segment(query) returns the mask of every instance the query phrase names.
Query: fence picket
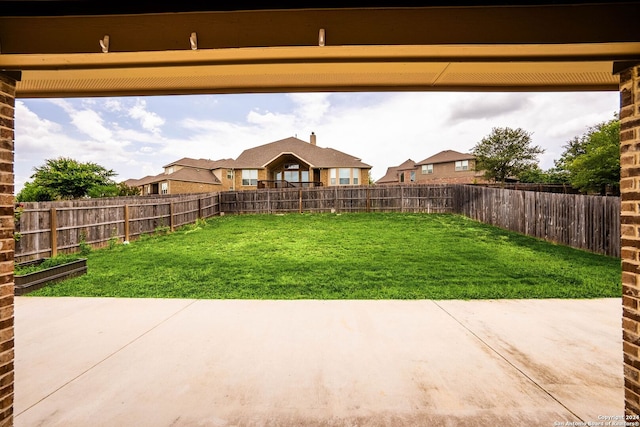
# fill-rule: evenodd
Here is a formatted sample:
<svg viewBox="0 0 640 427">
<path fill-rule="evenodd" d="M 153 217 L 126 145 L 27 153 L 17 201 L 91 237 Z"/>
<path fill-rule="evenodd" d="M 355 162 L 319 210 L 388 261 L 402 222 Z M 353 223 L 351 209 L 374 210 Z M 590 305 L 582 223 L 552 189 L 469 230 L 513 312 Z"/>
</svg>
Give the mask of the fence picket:
<svg viewBox="0 0 640 427">
<path fill-rule="evenodd" d="M 415 184 L 386 186 L 361 186 L 267 189 L 256 191 L 231 191 L 218 193 L 153 197 L 134 197 L 47 202 L 23 203 L 23 210 L 15 229 L 22 236 L 16 243 L 15 256 L 16 262 L 53 255 L 59 250 L 72 251 L 78 247 L 82 235 L 88 244 L 105 245 L 111 237 L 127 240 L 152 232 L 162 226 L 177 227 L 220 214 L 244 214 L 298 212 L 326 213 L 331 212 L 390 212 L 457 213 L 478 221 L 550 241 L 616 257 L 620 257 L 620 197 L 548 193 L 464 185 L 436 185 Z"/>
</svg>

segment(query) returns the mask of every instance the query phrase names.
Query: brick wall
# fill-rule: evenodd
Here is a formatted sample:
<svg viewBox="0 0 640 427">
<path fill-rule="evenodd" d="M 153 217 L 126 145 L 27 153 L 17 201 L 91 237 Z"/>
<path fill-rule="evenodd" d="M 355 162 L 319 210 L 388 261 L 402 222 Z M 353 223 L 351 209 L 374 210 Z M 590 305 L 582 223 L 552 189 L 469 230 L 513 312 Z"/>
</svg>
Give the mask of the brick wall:
<svg viewBox="0 0 640 427">
<path fill-rule="evenodd" d="M 622 302 L 622 317 L 625 389 L 625 409 L 627 414 L 640 415 L 640 244 L 640 91 L 639 87 L 640 77 L 640 66 L 634 66 L 620 73 L 621 165 L 621 240 L 622 276 L 623 293 Z"/>
<path fill-rule="evenodd" d="M 478 182 L 482 179 L 483 173 L 475 170 L 475 160 L 470 159 L 468 165 L 469 169 L 465 171 L 455 171 L 455 162 L 439 163 L 433 164 L 433 173 L 429 174 L 422 174 L 422 166 L 416 166 L 416 181 L 423 183 L 473 183 L 474 181 Z"/>
<path fill-rule="evenodd" d="M 169 181 L 169 194 L 179 194 L 202 193 L 207 193 L 211 192 L 224 191 L 221 185 L 217 184 L 199 183 L 195 182 L 179 181 Z"/>
<path fill-rule="evenodd" d="M 13 275 L 14 241 L 13 237 L 14 225 L 13 211 L 14 197 L 13 157 L 14 139 L 14 113 L 15 79 L 0 73 L 0 427 L 13 425 L 14 349 L 13 308 Z"/>
</svg>

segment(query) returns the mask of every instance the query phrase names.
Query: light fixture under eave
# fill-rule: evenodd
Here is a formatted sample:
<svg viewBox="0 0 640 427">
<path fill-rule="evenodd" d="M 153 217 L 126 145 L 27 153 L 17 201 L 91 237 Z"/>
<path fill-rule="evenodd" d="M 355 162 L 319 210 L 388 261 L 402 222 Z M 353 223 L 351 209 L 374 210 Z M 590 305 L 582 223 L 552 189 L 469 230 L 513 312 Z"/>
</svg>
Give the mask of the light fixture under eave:
<svg viewBox="0 0 640 427">
<path fill-rule="evenodd" d="M 321 28 L 319 31 L 318 45 L 321 46 L 325 46 L 325 29 Z"/>
<path fill-rule="evenodd" d="M 189 38 L 190 44 L 192 50 L 196 50 L 198 49 L 197 42 L 197 34 L 196 32 L 192 32 Z"/>
<path fill-rule="evenodd" d="M 109 49 L 109 39 L 110 41 L 109 35 L 105 35 L 102 40 L 99 40 L 99 43 L 103 53 L 108 53 Z"/>
</svg>

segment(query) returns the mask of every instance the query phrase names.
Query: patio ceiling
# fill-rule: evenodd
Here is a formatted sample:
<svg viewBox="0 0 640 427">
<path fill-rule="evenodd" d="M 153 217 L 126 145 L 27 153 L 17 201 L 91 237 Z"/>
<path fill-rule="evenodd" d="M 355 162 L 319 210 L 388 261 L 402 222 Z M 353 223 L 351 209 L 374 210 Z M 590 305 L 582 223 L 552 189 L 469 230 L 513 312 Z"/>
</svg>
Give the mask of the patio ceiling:
<svg viewBox="0 0 640 427">
<path fill-rule="evenodd" d="M 601 3 L 565 2 L 570 4 L 511 6 L 494 3 L 472 6 L 457 1 L 455 6 L 435 5 L 419 7 L 359 7 L 264 9 L 240 10 L 216 10 L 150 9 L 115 9 L 109 14 L 87 14 L 77 2 L 16 2 L 0 20 L 0 70 L 22 72 L 16 91 L 19 97 L 55 97 L 254 92 L 412 90 L 521 90 L 618 90 L 618 77 L 613 72 L 615 62 L 640 60 L 640 35 L 634 25 L 621 25 L 624 16 L 640 16 L 638 2 Z M 42 17 L 26 16 L 29 5 L 42 8 Z M 103 53 L 99 41 L 109 35 L 108 53 Z M 192 33 L 197 34 L 197 50 L 192 50 L 189 38 Z M 325 34 L 325 45 L 320 47 L 320 30 Z"/>
</svg>

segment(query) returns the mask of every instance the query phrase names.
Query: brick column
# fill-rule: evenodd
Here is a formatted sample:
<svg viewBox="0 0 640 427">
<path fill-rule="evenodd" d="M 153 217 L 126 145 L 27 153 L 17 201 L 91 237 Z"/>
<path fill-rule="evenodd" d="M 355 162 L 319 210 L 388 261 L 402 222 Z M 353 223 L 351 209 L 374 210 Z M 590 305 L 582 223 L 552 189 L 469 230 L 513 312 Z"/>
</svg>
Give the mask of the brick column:
<svg viewBox="0 0 640 427">
<path fill-rule="evenodd" d="M 625 390 L 625 412 L 630 415 L 640 415 L 640 87 L 640 66 L 633 65 L 620 72 L 620 109 L 621 129 L 620 133 L 621 155 L 621 237 L 622 283 L 623 288 L 622 305 L 623 312 L 622 317 Z"/>
<path fill-rule="evenodd" d="M 14 228 L 13 210 L 14 206 L 14 177 L 13 173 L 14 127 L 14 105 L 16 78 L 19 79 L 19 75 L 0 72 L 0 427 L 13 425 L 14 371 L 14 289 L 13 276 L 14 242 L 13 236 Z"/>
</svg>

